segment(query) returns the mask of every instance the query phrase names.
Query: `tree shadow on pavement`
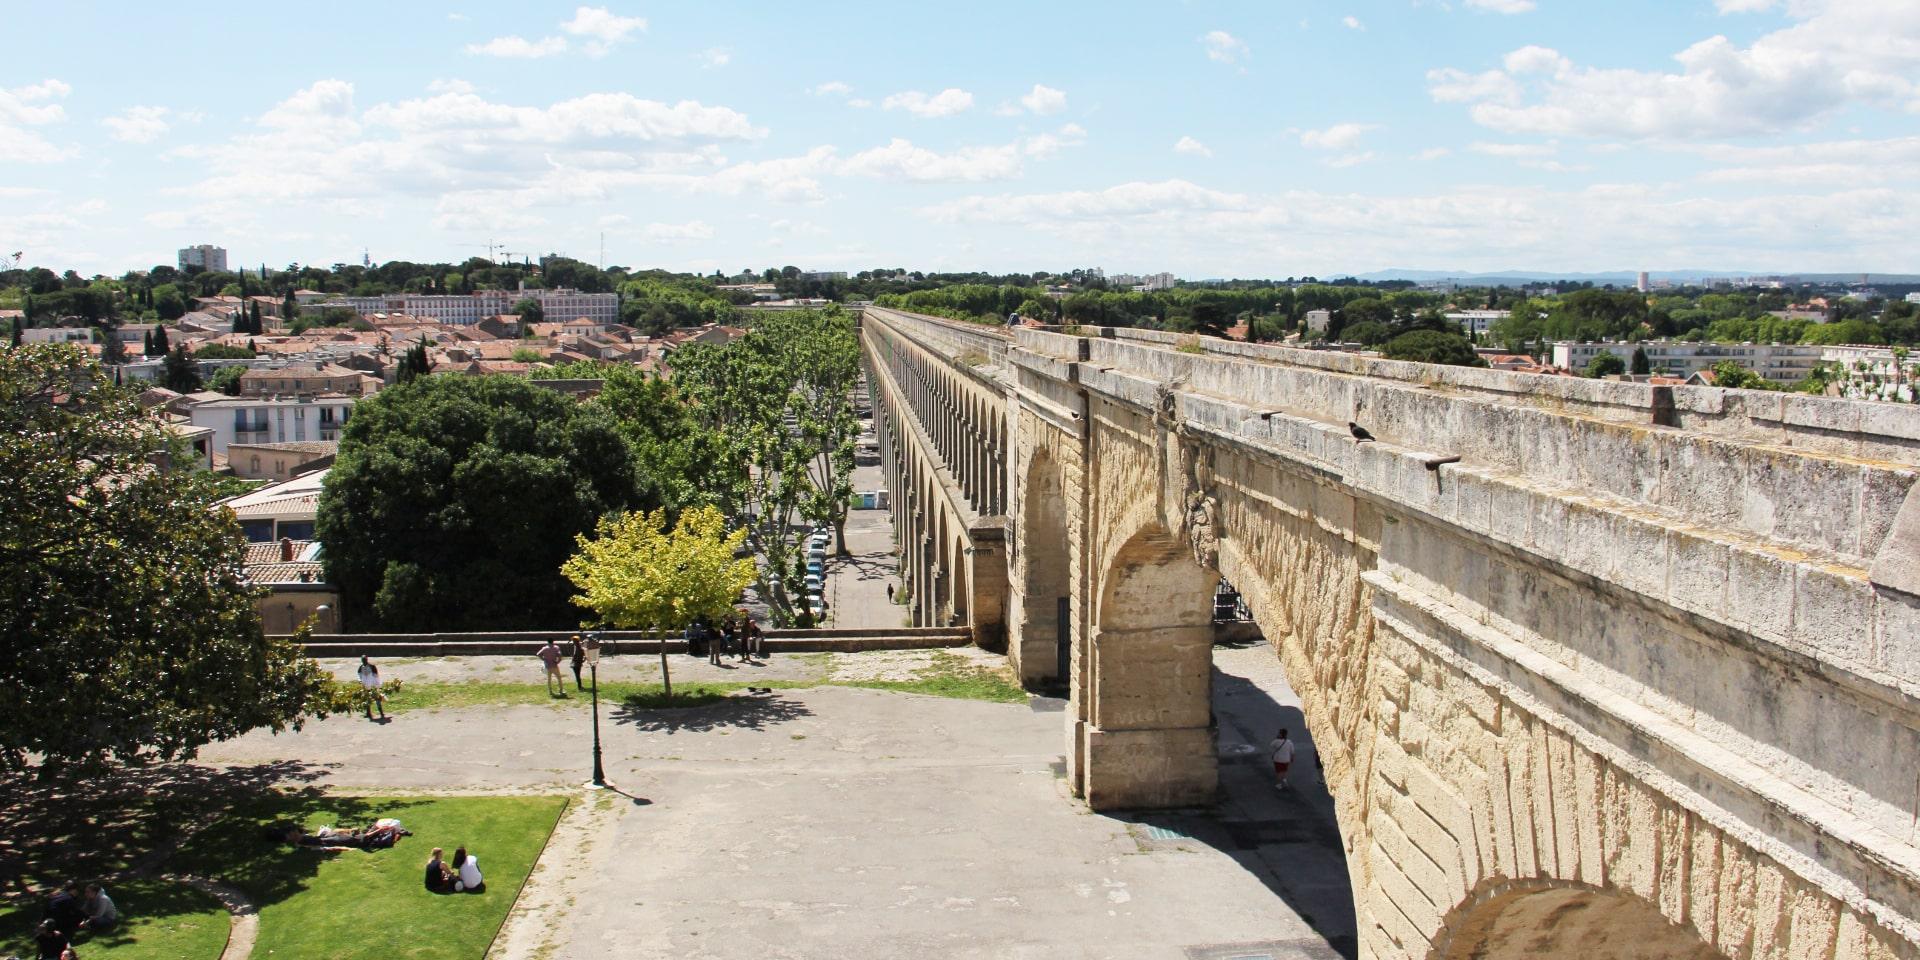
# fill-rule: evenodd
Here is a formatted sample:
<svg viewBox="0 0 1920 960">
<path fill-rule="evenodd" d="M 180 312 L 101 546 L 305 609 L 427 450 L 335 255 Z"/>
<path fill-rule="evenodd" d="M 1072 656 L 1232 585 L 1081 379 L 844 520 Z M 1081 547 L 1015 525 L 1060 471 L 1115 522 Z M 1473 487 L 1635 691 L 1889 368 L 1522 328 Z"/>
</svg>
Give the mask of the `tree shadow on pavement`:
<svg viewBox="0 0 1920 960">
<path fill-rule="evenodd" d="M 659 731 L 671 734 L 684 731 L 702 732 L 725 728 L 760 730 L 768 726 L 814 715 L 805 704 L 781 695 L 777 690 L 774 694 L 741 694 L 728 697 L 716 703 L 686 708 L 641 707 L 633 703 L 623 703 L 615 707 L 610 715 L 613 722 L 631 726 L 640 731 Z"/>
<path fill-rule="evenodd" d="M 224 767 L 184 763 L 41 771 L 0 781 L 0 879 L 0 897 L 19 897 L 59 882 L 140 874 L 151 870 L 198 831 L 232 811 L 295 784 L 302 788 L 295 793 L 319 793 L 313 783 L 326 775 L 326 768 L 296 760 Z"/>
</svg>

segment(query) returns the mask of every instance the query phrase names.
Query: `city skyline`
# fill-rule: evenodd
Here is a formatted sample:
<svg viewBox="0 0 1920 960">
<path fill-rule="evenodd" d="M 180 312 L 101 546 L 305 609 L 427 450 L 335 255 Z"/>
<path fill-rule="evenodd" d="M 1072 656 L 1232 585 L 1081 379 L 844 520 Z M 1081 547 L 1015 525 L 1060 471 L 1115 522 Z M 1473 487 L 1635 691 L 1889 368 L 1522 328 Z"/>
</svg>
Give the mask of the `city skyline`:
<svg viewBox="0 0 1920 960">
<path fill-rule="evenodd" d="M 882 15 L 707 4 L 696 11 L 641 4 L 342 6 L 329 21 L 303 20 L 295 38 L 270 16 L 196 23 L 192 51 L 164 54 L 152 41 L 182 28 L 171 11 L 76 9 L 50 24 L 0 72 L 0 244 L 28 265 L 109 273 L 174 262 L 176 249 L 204 242 L 228 248 L 235 266 L 392 260 L 460 261 L 497 242 L 517 258 L 559 252 L 606 263 L 710 272 L 788 263 L 811 269 L 1009 270 L 1082 266 L 1193 277 L 1364 273 L 1390 269 L 1575 272 L 1693 268 L 1747 272 L 1916 272 L 1901 241 L 1919 210 L 1920 8 L 1887 0 L 1708 0 L 1610 5 L 1604 16 L 1554 0 L 1358 0 L 1257 10 L 1201 2 L 1066 9 L 888 10 Z"/>
</svg>

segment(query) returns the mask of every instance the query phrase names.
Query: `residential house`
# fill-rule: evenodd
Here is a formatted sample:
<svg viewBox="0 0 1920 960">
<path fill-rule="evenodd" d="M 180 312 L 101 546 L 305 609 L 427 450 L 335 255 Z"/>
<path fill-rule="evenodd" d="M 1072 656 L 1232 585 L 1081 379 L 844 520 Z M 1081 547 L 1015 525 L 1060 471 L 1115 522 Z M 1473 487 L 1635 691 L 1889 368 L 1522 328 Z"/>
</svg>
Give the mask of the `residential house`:
<svg viewBox="0 0 1920 960">
<path fill-rule="evenodd" d="M 338 441 L 295 441 L 279 443 L 235 443 L 228 446 L 228 466 L 234 476 L 244 479 L 288 480 L 299 474 L 331 466 L 338 449 Z"/>
</svg>

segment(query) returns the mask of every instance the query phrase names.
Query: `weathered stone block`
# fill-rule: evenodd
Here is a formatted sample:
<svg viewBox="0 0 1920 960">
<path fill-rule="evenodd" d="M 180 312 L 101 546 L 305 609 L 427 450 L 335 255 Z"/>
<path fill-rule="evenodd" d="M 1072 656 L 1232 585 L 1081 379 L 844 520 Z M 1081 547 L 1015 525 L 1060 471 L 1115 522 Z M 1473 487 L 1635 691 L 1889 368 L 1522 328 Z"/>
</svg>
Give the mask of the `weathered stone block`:
<svg viewBox="0 0 1920 960">
<path fill-rule="evenodd" d="M 1730 554 L 1727 599 L 1729 616 L 1749 629 L 1771 639 L 1780 640 L 1791 636 L 1793 627 L 1794 573 L 1792 564 L 1771 555 L 1745 550 L 1733 550 Z"/>
<path fill-rule="evenodd" d="M 1874 594 L 1871 586 L 1864 578 L 1809 564 L 1799 564 L 1796 569 L 1795 600 L 1793 616 L 1794 637 L 1846 662 L 1865 664 L 1872 663 Z"/>
</svg>

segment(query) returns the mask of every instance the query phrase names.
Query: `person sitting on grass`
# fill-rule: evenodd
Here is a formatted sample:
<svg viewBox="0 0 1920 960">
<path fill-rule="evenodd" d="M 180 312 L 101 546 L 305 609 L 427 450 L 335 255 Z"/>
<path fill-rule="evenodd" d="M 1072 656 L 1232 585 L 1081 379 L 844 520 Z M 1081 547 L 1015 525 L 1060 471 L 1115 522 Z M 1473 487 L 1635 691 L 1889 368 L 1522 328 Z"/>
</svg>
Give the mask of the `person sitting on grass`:
<svg viewBox="0 0 1920 960">
<path fill-rule="evenodd" d="M 484 880 L 477 864 L 477 857 L 469 855 L 465 847 L 457 847 L 451 863 L 451 868 L 457 877 L 453 889 L 457 892 L 479 893 L 484 891 Z"/>
<path fill-rule="evenodd" d="M 81 904 L 79 885 L 74 883 L 66 883 L 49 899 L 44 918 L 51 921 L 63 937 L 69 937 L 80 928 L 86 919 L 86 913 Z"/>
<path fill-rule="evenodd" d="M 424 884 L 427 891 L 433 893 L 447 893 L 453 890 L 454 877 L 443 861 L 443 849 L 436 847 L 432 851 L 430 860 L 425 869 Z"/>
<path fill-rule="evenodd" d="M 56 923 L 51 918 L 43 921 L 36 929 L 34 938 L 37 960 L 60 960 L 61 955 L 67 949 L 69 942 L 68 936 L 60 931 Z"/>
<path fill-rule="evenodd" d="M 81 905 L 88 916 L 82 923 L 82 928 L 94 932 L 108 930 L 118 923 L 119 917 L 116 906 L 99 883 L 93 883 L 86 886 L 86 895 Z"/>
</svg>

